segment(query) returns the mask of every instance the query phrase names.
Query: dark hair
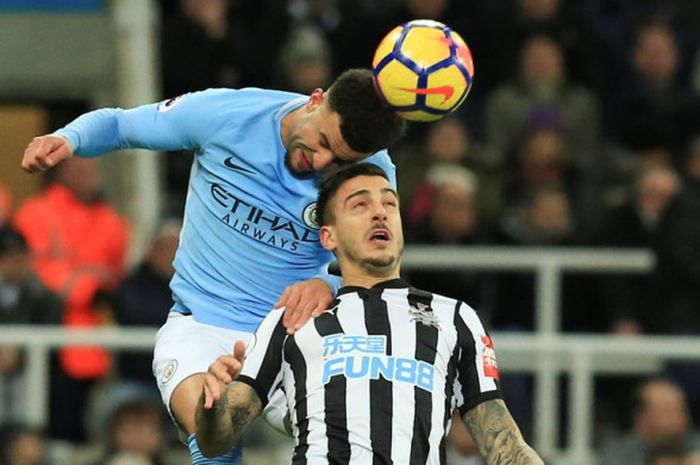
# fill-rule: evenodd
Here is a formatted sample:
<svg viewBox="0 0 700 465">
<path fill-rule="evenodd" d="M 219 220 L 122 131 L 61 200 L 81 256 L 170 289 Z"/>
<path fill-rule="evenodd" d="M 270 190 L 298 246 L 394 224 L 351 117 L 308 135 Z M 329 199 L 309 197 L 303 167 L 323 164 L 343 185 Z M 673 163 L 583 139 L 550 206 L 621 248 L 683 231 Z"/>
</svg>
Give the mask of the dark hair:
<svg viewBox="0 0 700 465">
<path fill-rule="evenodd" d="M 2 226 L 0 229 L 0 255 L 4 255 L 11 252 L 28 252 L 28 246 L 26 240 L 22 234 L 10 226 Z"/>
<path fill-rule="evenodd" d="M 45 440 L 45 435 L 42 429 L 32 425 L 20 423 L 8 423 L 10 424 L 0 425 L 0 465 L 11 465 L 10 455 L 12 447 L 16 444 L 17 440 L 25 436 L 29 435 L 38 437 L 43 443 Z"/>
<path fill-rule="evenodd" d="M 119 427 L 123 425 L 127 420 L 136 419 L 141 422 L 147 419 L 151 419 L 158 424 L 159 429 L 162 425 L 162 410 L 159 404 L 149 400 L 140 398 L 134 398 L 125 400 L 117 405 L 109 417 L 107 444 L 107 454 L 113 454 L 118 451 L 116 440 L 116 433 Z"/>
<path fill-rule="evenodd" d="M 341 74 L 328 89 L 328 100 L 331 110 L 338 113 L 341 118 L 340 130 L 343 137 L 350 147 L 354 150 L 361 153 L 372 153 L 390 146 L 404 134 L 406 125 L 405 120 L 399 116 L 397 112 L 385 102 L 376 90 L 373 76 L 371 71 L 367 69 L 350 69 Z"/>
<path fill-rule="evenodd" d="M 328 207 L 331 199 L 335 194 L 343 183 L 350 179 L 359 176 L 379 176 L 389 180 L 388 176 L 383 169 L 378 166 L 371 163 L 355 163 L 357 164 L 342 165 L 327 171 L 321 181 L 316 206 L 316 220 L 319 226 L 327 225 L 333 222 L 334 218 Z"/>
</svg>

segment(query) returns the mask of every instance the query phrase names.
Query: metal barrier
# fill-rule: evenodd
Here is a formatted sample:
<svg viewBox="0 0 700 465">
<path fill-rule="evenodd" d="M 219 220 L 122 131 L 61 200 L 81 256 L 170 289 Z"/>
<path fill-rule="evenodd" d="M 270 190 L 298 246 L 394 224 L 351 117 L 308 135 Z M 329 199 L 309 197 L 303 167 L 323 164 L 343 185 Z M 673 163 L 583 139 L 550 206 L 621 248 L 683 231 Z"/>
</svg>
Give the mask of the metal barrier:
<svg viewBox="0 0 700 465">
<path fill-rule="evenodd" d="M 636 338 L 632 340 L 603 336 L 558 336 L 561 274 L 565 272 L 614 273 L 645 273 L 652 269 L 655 257 L 647 250 L 564 248 L 550 248 L 411 246 L 406 249 L 402 263 L 403 269 L 467 269 L 501 271 L 533 271 L 536 277 L 536 333 L 531 335 L 494 334 L 500 365 L 507 370 L 533 372 L 536 381 L 534 405 L 534 445 L 544 456 L 566 458 L 566 463 L 590 464 L 592 437 L 593 374 L 610 373 L 643 373 L 658 370 L 663 360 L 676 357 L 700 359 L 700 338 Z M 151 329 L 112 329 L 81 331 L 66 331 L 46 328 L 0 326 L 0 343 L 21 345 L 28 350 L 28 388 L 26 392 L 29 418 L 39 424 L 45 424 L 47 411 L 48 352 L 52 349 L 71 344 L 97 345 L 115 349 L 138 350 L 151 349 L 155 331 Z M 557 450 L 556 443 L 559 392 L 557 378 L 562 373 L 570 375 L 571 394 L 569 403 L 568 446 L 566 450 Z"/>
<path fill-rule="evenodd" d="M 700 361 L 700 337 L 643 337 L 629 338 L 595 335 L 562 336 L 554 335 L 517 335 L 505 333 L 493 333 L 501 370 L 508 372 L 534 373 L 537 378 L 543 360 L 547 361 L 554 379 L 563 373 L 569 377 L 570 396 L 568 404 L 567 449 L 556 449 L 554 434 L 550 441 L 543 444 L 535 440 L 534 446 L 540 453 L 558 463 L 586 465 L 592 463 L 593 420 L 592 415 L 594 376 L 604 374 L 625 375 L 657 372 L 665 361 L 671 359 L 690 359 Z M 48 356 L 51 349 L 74 344 L 97 345 L 112 349 L 129 350 L 140 350 L 152 348 L 155 331 L 151 329 L 107 329 L 79 331 L 25 326 L 0 326 L 0 339 L 1 343 L 24 346 L 28 353 L 26 404 L 28 418 L 36 424 L 46 424 L 48 408 Z M 553 395 L 536 407 L 556 414 L 535 418 L 535 422 L 553 418 L 555 422 L 551 427 L 554 432 L 559 431 L 557 409 L 559 398 Z"/>
<path fill-rule="evenodd" d="M 417 269 L 467 269 L 497 271 L 533 271 L 536 279 L 535 308 L 535 323 L 536 335 L 555 335 L 560 329 L 561 281 L 563 272 L 614 273 L 647 273 L 652 270 L 656 260 L 653 253 L 645 249 L 579 248 L 567 247 L 471 247 L 449 246 L 411 246 L 406 248 L 402 262 L 402 270 Z M 535 419 L 534 440 L 538 450 L 549 453 L 555 450 L 558 412 L 558 405 L 550 400 L 559 397 L 559 386 L 551 358 L 548 353 L 541 353 L 537 358 L 534 410 Z"/>
</svg>

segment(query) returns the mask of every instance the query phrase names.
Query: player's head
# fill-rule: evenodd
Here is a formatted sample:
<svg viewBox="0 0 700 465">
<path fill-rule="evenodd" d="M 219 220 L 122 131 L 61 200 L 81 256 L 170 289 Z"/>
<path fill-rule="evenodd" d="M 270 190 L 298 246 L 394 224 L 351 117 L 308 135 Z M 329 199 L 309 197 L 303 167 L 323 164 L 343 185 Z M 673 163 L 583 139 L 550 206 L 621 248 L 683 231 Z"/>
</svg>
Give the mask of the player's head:
<svg viewBox="0 0 700 465">
<path fill-rule="evenodd" d="M 325 93 L 322 89 L 315 89 L 299 115 L 286 128 L 283 123 L 283 137 L 287 151 L 287 164 L 294 173 L 301 174 L 323 170 L 333 163 L 345 164 L 361 160 L 375 152 L 390 146 L 403 135 L 405 128 L 405 121 L 391 108 L 384 102 L 375 89 L 371 71 L 363 69 L 352 69 L 341 74 Z"/>
<path fill-rule="evenodd" d="M 0 227 L 0 281 L 4 282 L 10 285 L 15 285 L 23 282 L 31 276 L 31 257 L 27 243 L 23 235 L 10 226 L 7 225 Z"/>
<path fill-rule="evenodd" d="M 679 386 L 670 380 L 663 378 L 654 378 L 643 382 L 637 387 L 634 393 L 634 426 L 635 434 L 646 444 L 652 446 L 680 444 L 688 431 L 691 421 L 685 393 Z"/>
<path fill-rule="evenodd" d="M 114 453 L 120 452 L 140 454 L 147 457 L 152 457 L 159 450 L 162 440 L 161 410 L 159 406 L 147 400 L 133 399 L 121 403 L 112 414 L 107 445 L 109 452 Z"/>
<path fill-rule="evenodd" d="M 348 272 L 376 277 L 386 277 L 398 274 L 398 269 L 403 248 L 403 238 L 398 195 L 392 187 L 385 172 L 377 166 L 369 163 L 357 163 L 336 168 L 328 171 L 322 180 L 317 205 L 317 220 L 320 226 L 320 239 L 323 246 L 336 254 L 343 275 L 347 276 Z"/>
<path fill-rule="evenodd" d="M 403 135 L 405 127 L 405 120 L 398 115 L 395 110 L 385 103 L 376 90 L 373 77 L 371 71 L 366 69 L 351 69 L 340 75 L 328 90 L 328 104 L 332 111 L 338 114 L 341 120 L 340 128 L 342 136 L 353 150 L 363 153 L 372 153 L 390 146 Z"/>
</svg>

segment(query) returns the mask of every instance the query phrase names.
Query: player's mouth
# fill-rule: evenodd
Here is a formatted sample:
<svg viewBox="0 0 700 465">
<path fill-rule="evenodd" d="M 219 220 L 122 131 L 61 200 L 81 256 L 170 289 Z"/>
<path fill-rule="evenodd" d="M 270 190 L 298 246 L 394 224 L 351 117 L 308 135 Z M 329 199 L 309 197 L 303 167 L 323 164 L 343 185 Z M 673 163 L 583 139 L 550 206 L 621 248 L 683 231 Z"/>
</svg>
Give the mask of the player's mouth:
<svg viewBox="0 0 700 465">
<path fill-rule="evenodd" d="M 303 148 L 299 147 L 299 170 L 303 172 L 308 171 L 313 171 L 313 165 L 311 160 Z"/>
<path fill-rule="evenodd" d="M 369 242 L 376 245 L 385 245 L 390 243 L 392 239 L 392 236 L 390 232 L 387 228 L 383 228 L 379 227 L 381 228 L 376 228 L 372 229 L 369 235 Z"/>
</svg>

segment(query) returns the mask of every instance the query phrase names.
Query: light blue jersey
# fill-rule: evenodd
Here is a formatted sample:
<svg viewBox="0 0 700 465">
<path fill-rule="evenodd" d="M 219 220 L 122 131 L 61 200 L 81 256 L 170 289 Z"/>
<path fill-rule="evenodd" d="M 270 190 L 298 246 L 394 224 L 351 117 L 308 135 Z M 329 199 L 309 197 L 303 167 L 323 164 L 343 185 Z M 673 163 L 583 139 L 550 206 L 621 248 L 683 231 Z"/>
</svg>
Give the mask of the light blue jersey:
<svg viewBox="0 0 700 465">
<path fill-rule="evenodd" d="M 174 311 L 191 314 L 198 322 L 249 332 L 254 331 L 287 286 L 314 277 L 323 277 L 336 289 L 340 282 L 327 274 L 327 267 L 333 256 L 321 246 L 314 216 L 318 179 L 294 177 L 285 164 L 285 150 L 281 137 L 281 120 L 286 114 L 304 104 L 309 98 L 298 94 L 249 88 L 239 90 L 215 89 L 189 94 L 163 102 L 130 109 L 102 109 L 87 113 L 56 133 L 68 139 L 78 156 L 92 156 L 119 149 L 142 148 L 157 150 L 195 149 L 180 243 L 174 263 L 176 271 L 171 283 L 175 301 Z M 395 187 L 395 168 L 385 150 L 367 159 L 383 168 Z"/>
</svg>

